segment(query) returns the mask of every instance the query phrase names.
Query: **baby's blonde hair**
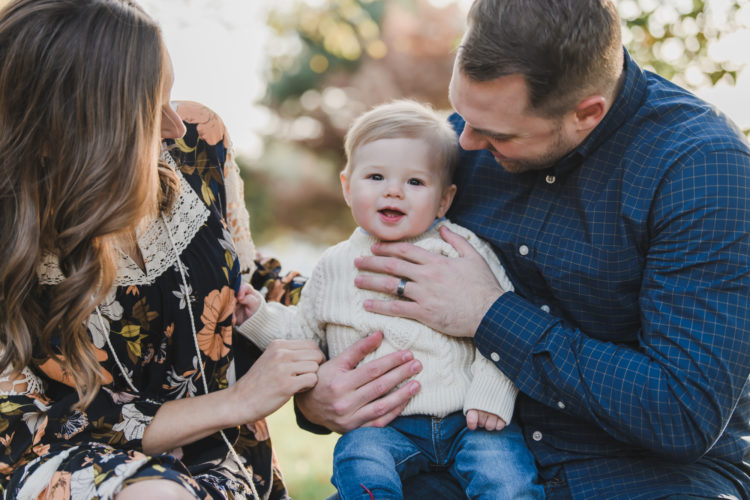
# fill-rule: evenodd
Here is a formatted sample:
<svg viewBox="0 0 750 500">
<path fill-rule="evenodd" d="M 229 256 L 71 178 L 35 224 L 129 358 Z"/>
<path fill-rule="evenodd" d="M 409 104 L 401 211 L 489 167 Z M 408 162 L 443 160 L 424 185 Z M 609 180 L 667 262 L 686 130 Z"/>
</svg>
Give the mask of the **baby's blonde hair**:
<svg viewBox="0 0 750 500">
<path fill-rule="evenodd" d="M 347 162 L 343 172 L 348 178 L 353 170 L 352 157 L 357 148 L 374 141 L 385 139 L 405 138 L 425 140 L 432 146 L 437 156 L 437 162 L 444 167 L 443 178 L 446 186 L 450 185 L 458 158 L 458 145 L 457 136 L 451 125 L 430 106 L 413 100 L 403 99 L 379 105 L 359 116 L 354 122 L 346 135 L 344 145 Z"/>
</svg>

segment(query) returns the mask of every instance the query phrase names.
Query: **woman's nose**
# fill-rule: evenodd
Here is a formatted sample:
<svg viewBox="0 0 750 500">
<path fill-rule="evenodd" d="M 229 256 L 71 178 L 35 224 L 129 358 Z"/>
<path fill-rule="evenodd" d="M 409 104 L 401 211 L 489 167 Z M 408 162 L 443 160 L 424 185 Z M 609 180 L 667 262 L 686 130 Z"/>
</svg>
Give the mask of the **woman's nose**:
<svg viewBox="0 0 750 500">
<path fill-rule="evenodd" d="M 186 131 L 186 128 L 181 118 L 169 103 L 162 107 L 161 134 L 162 139 L 175 139 L 183 137 Z"/>
</svg>

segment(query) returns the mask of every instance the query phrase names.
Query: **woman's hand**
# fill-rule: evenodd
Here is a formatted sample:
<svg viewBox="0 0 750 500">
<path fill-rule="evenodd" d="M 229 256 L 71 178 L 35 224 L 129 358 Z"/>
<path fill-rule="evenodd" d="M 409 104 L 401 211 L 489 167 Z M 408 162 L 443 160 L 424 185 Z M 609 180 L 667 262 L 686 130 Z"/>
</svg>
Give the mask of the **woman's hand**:
<svg viewBox="0 0 750 500">
<path fill-rule="evenodd" d="M 256 421 L 272 413 L 282 406 L 290 397 L 299 392 L 312 388 L 318 381 L 317 372 L 320 364 L 325 361 L 325 356 L 313 340 L 274 340 L 247 372 L 230 389 L 233 407 L 235 406 L 240 424 Z"/>
<path fill-rule="evenodd" d="M 279 340 L 271 343 L 268 348 L 239 380 L 227 389 L 195 397 L 183 398 L 164 403 L 146 429 L 142 441 L 143 449 L 146 454 L 158 454 L 196 441 L 222 429 L 257 421 L 275 411 L 297 392 L 309 389 L 316 384 L 318 367 L 326 359 L 313 340 Z"/>
</svg>

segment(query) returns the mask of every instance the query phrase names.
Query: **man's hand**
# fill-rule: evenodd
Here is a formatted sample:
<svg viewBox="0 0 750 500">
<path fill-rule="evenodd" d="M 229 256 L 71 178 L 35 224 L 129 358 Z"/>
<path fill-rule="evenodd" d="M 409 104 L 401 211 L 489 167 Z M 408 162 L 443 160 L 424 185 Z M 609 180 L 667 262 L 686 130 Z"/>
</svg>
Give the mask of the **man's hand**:
<svg viewBox="0 0 750 500">
<path fill-rule="evenodd" d="M 393 353 L 357 366 L 366 355 L 374 351 L 382 341 L 382 333 L 377 332 L 352 345 L 336 357 L 321 365 L 317 373 L 318 382 L 313 389 L 296 395 L 295 400 L 298 408 L 310 422 L 324 426 L 333 431 L 341 433 L 363 426 L 382 427 L 399 415 L 413 395 L 419 392 L 419 382 L 411 381 L 394 391 L 389 392 L 401 383 L 420 372 L 422 368 L 421 362 L 415 360 L 410 352 L 404 351 Z"/>
<path fill-rule="evenodd" d="M 378 243 L 372 247 L 374 256 L 360 257 L 354 261 L 360 271 L 372 272 L 377 275 L 359 274 L 355 280 L 356 287 L 395 295 L 402 277 L 407 281 L 402 296 L 410 300 L 366 300 L 363 305 L 367 311 L 393 316 L 399 316 L 413 319 L 445 334 L 458 337 L 473 337 L 487 310 L 505 291 L 497 281 L 485 260 L 465 239 L 444 227 L 440 227 L 441 237 L 456 249 L 460 257 L 451 258 L 435 254 L 408 243 Z"/>
</svg>

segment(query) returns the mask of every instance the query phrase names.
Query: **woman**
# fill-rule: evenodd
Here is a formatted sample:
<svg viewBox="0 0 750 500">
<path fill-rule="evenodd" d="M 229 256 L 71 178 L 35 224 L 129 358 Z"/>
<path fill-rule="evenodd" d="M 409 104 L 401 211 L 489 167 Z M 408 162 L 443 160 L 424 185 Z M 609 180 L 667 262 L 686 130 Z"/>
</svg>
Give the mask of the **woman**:
<svg viewBox="0 0 750 500">
<path fill-rule="evenodd" d="M 248 364 L 250 349 L 232 342 L 232 317 L 241 269 L 226 219 L 227 195 L 223 172 L 228 156 L 223 140 L 212 146 L 202 139 L 195 124 L 160 157 L 161 138 L 178 139 L 186 130 L 169 101 L 172 68 L 156 24 L 129 0 L 15 0 L 0 12 L 0 210 L 0 350 L 0 438 L 4 450 L 0 456 L 0 484 L 5 498 L 286 498 L 286 493 L 275 472 L 270 446 L 260 421 L 298 391 L 314 386 L 322 353 L 311 343 L 281 343 L 262 355 L 242 377 L 234 364 Z"/>
</svg>

